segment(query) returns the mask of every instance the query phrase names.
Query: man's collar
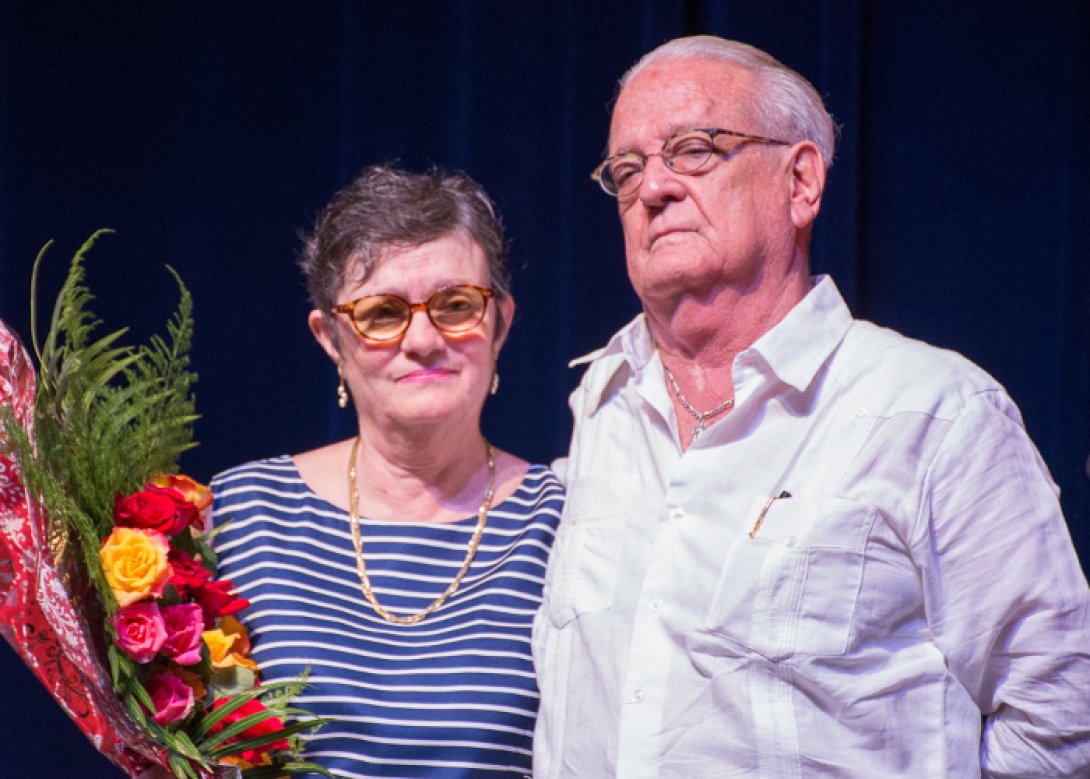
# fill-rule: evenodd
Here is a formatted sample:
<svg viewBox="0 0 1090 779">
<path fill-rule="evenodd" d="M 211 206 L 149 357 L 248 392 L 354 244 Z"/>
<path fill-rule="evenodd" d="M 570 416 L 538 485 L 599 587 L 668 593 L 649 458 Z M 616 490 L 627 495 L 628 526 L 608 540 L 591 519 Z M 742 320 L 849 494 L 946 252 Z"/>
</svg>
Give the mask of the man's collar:
<svg viewBox="0 0 1090 779">
<path fill-rule="evenodd" d="M 808 388 L 819 370 L 846 334 L 852 323 L 852 317 L 835 284 L 829 276 L 816 276 L 813 288 L 781 321 L 756 341 L 747 351 L 760 355 L 778 379 L 801 393 Z M 655 357 L 654 343 L 644 315 L 640 314 L 617 332 L 604 347 L 571 361 L 569 367 L 602 361 L 604 365 L 588 383 L 585 379 L 584 388 L 591 396 L 585 399 L 585 409 L 589 413 L 604 401 L 610 387 L 616 387 L 619 371 L 637 374 Z"/>
<path fill-rule="evenodd" d="M 803 393 L 810 385 L 820 368 L 847 333 L 853 321 L 850 312 L 831 277 L 822 275 L 814 278 L 815 285 L 806 296 L 788 312 L 784 319 L 756 341 L 750 349 L 762 357 L 779 380 Z"/>
<path fill-rule="evenodd" d="M 593 362 L 600 358 L 612 355 L 624 355 L 626 360 L 635 368 L 641 367 L 653 357 L 655 348 L 644 314 L 640 313 L 636 317 L 614 334 L 604 347 L 569 361 L 569 367 L 575 367 Z"/>
</svg>

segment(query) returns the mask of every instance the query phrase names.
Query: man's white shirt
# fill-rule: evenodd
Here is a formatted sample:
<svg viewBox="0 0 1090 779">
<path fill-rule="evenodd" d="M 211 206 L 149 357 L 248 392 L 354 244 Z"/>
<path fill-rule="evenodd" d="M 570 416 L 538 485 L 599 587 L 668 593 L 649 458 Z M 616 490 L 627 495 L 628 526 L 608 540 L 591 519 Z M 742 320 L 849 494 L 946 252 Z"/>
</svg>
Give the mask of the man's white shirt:
<svg viewBox="0 0 1090 779">
<path fill-rule="evenodd" d="M 535 741 L 535 777 L 855 777 L 1086 776 L 1090 758 L 1090 595 L 1058 505 L 1057 490 L 1007 394 L 989 375 L 959 356 L 852 318 L 831 279 L 819 278 L 809 295 L 733 363 L 735 407 L 682 453 L 660 361 L 642 315 L 616 334 L 606 347 L 582 360 L 591 364 L 570 402 L 576 425 L 565 473 L 569 497 L 545 584 L 545 603 L 535 622 L 534 652 L 542 699 Z"/>
</svg>

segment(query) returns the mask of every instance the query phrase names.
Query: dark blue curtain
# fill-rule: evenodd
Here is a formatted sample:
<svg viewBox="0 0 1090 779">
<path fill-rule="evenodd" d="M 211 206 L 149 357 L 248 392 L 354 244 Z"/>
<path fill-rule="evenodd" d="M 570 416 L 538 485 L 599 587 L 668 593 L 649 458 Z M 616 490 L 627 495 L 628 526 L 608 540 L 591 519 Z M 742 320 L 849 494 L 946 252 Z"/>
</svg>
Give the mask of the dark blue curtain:
<svg viewBox="0 0 1090 779">
<path fill-rule="evenodd" d="M 1071 531 L 1085 560 L 1090 560 L 1090 264 L 1086 181 L 1090 175 L 1090 10 L 1081 0 L 1033 4 L 981 2 L 917 5 L 837 0 L 792 3 L 631 0 L 529 2 L 159 2 L 65 3 L 0 0 L 0 316 L 29 340 L 28 288 L 31 262 L 41 245 L 54 238 L 43 279 L 42 299 L 50 302 L 72 253 L 96 227 L 117 229 L 92 253 L 89 276 L 107 327 L 131 326 L 134 339 L 160 331 L 177 298 L 164 263 L 177 268 L 195 297 L 200 446 L 182 464 L 199 479 L 245 459 L 307 449 L 350 432 L 350 416 L 335 407 L 335 374 L 305 328 L 305 293 L 294 263 L 299 234 L 330 195 L 365 164 L 397 158 L 413 169 L 435 164 L 466 170 L 498 200 L 508 230 L 518 308 L 512 337 L 501 361 L 502 389 L 486 408 L 486 434 L 498 444 L 539 462 L 563 453 L 570 427 L 565 397 L 579 378 L 566 361 L 598 346 L 639 308 L 626 280 L 614 204 L 587 178 L 604 148 L 614 81 L 639 55 L 673 36 L 704 32 L 746 40 L 771 52 L 813 80 L 844 130 L 815 240 L 814 269 L 833 274 L 857 315 L 966 354 L 1006 384 L 1059 485 Z M 0 648 L 0 758 L 9 777 L 115 776 L 8 650 Z"/>
</svg>

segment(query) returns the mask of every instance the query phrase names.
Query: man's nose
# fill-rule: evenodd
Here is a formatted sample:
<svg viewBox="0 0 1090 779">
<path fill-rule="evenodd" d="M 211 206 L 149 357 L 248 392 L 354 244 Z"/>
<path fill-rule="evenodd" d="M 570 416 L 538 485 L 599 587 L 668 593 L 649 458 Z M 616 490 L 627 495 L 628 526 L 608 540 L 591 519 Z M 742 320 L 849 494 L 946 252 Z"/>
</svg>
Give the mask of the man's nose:
<svg viewBox="0 0 1090 779">
<path fill-rule="evenodd" d="M 659 207 L 669 200 L 677 200 L 685 197 L 686 191 L 680 175 L 669 168 L 660 155 L 656 154 L 647 159 L 638 191 L 638 197 L 647 207 Z"/>
</svg>

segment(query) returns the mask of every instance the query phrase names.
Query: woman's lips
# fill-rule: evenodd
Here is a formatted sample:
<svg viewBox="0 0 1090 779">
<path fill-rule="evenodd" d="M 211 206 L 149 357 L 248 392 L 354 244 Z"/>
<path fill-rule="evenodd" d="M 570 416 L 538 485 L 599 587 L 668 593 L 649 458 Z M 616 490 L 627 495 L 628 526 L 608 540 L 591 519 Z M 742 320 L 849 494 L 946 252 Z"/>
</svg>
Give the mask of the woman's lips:
<svg viewBox="0 0 1090 779">
<path fill-rule="evenodd" d="M 438 380 L 455 375 L 455 371 L 443 368 L 428 368 L 415 370 L 403 375 L 397 379 L 400 382 L 425 382 Z"/>
</svg>

